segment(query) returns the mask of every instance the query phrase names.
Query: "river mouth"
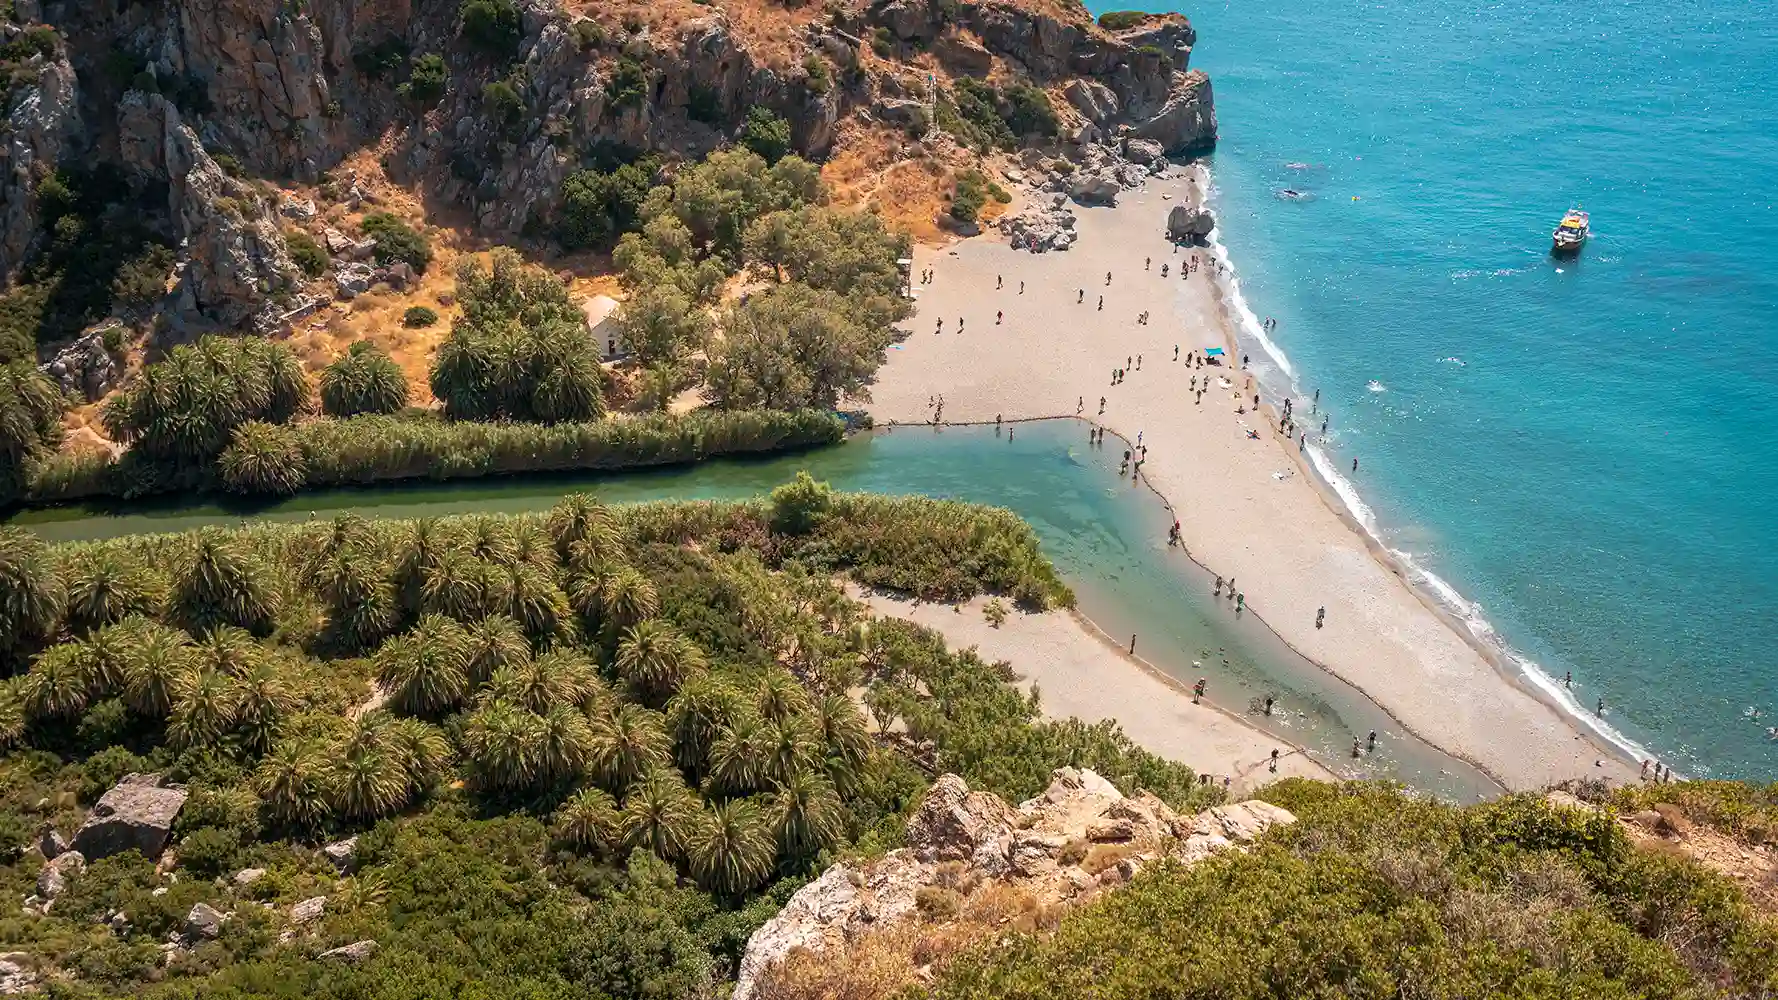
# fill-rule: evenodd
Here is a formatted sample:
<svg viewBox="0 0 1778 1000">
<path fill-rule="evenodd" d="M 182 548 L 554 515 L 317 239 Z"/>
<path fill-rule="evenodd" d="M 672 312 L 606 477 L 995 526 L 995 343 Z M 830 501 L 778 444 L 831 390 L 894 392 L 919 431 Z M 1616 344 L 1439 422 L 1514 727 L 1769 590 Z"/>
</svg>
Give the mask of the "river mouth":
<svg viewBox="0 0 1778 1000">
<path fill-rule="evenodd" d="M 716 460 L 689 466 L 616 474 L 568 473 L 514 478 L 401 483 L 310 493 L 268 504 L 231 506 L 210 499 L 184 504 L 171 500 L 108 508 L 68 507 L 21 512 L 5 522 L 30 529 L 55 543 L 260 521 L 301 521 L 348 511 L 388 518 L 544 511 L 566 493 L 591 490 L 610 504 L 667 499 L 737 499 L 761 495 L 803 470 L 841 490 L 930 496 L 1007 507 L 1030 521 L 1062 576 L 1076 591 L 1081 613 L 1121 646 L 1134 634 L 1143 659 L 1186 685 L 1203 677 L 1211 700 L 1275 735 L 1305 747 L 1318 762 L 1341 774 L 1389 779 L 1442 798 L 1468 802 L 1500 792 L 1499 786 L 1480 771 L 1412 735 L 1367 697 L 1293 651 L 1258 618 L 1213 595 L 1214 576 L 1165 541 L 1171 516 L 1152 491 L 1116 474 L 1122 447 L 1088 445 L 1086 424 L 1070 419 L 1020 423 L 1012 440 L 994 427 L 887 426 L 829 448 L 786 456 Z M 1375 731 L 1378 749 L 1353 758 L 1352 743 Z M 1267 696 L 1275 700 L 1271 717 L 1261 709 Z"/>
</svg>

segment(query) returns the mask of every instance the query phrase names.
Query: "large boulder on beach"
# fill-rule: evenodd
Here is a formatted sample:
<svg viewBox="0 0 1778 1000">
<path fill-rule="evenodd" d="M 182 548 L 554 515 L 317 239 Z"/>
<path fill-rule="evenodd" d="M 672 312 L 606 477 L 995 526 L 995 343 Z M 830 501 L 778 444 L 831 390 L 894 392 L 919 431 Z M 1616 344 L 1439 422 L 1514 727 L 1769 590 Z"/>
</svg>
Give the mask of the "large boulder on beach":
<svg viewBox="0 0 1778 1000">
<path fill-rule="evenodd" d="M 998 226 L 1012 248 L 1040 252 L 1068 249 L 1076 241 L 1075 218 L 1071 211 L 1059 206 L 1035 206 L 1000 220 Z"/>
<path fill-rule="evenodd" d="M 1208 237 L 1214 226 L 1214 218 L 1208 211 L 1178 204 L 1170 210 L 1167 223 L 1168 237 L 1173 240 L 1184 242 L 1199 242 Z"/>
<path fill-rule="evenodd" d="M 1067 181 L 1067 194 L 1081 204 L 1114 205 L 1118 195 L 1124 188 L 1114 168 L 1105 168 L 1097 170 L 1077 170 Z"/>
<path fill-rule="evenodd" d="M 75 835 L 73 848 L 90 860 L 96 860 L 134 849 L 150 860 L 159 858 L 168 841 L 174 822 L 185 804 L 187 794 L 183 789 L 161 787 L 159 775 L 131 773 L 101 797 Z"/>
</svg>

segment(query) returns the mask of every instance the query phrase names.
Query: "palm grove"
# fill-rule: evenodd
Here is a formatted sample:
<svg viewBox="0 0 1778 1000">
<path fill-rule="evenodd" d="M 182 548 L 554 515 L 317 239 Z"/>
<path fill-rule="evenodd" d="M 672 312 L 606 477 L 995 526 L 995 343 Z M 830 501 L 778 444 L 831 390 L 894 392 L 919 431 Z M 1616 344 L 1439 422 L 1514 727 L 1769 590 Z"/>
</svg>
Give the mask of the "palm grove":
<svg viewBox="0 0 1778 1000">
<path fill-rule="evenodd" d="M 850 692 L 864 687 L 878 721 L 929 742 L 937 765 L 1014 797 L 1036 793 L 1054 766 L 1082 763 L 1185 802 L 1202 795 L 1190 771 L 1137 750 L 1113 727 L 1039 721 L 1035 703 L 971 653 L 952 654 L 923 629 L 870 619 L 833 584 L 833 573 L 944 599 L 994 589 L 1039 607 L 1070 601 L 1024 524 L 1008 513 L 946 502 L 834 495 L 805 477 L 760 502 L 659 504 L 613 511 L 587 496 L 567 497 L 547 515 L 374 522 L 355 517 L 51 547 L 16 529 L 0 531 L 0 633 L 12 678 L 0 684 L 0 845 L 12 860 L 0 873 L 0 890 L 28 894 L 42 858 L 21 852 L 44 822 L 67 828 L 122 774 L 155 771 L 193 791 L 176 833 L 177 869 L 169 879 L 133 852 L 91 863 L 46 915 L 8 924 L 10 940 L 79 979 L 78 991 L 175 997 L 446 995 L 472 981 L 481 996 L 680 996 L 725 973 L 751 929 L 834 854 L 890 848 L 926 779 L 920 767 L 874 742 Z M 220 939 L 168 955 L 158 946 L 198 901 L 235 913 Z M 366 871 L 342 877 L 304 845 L 362 830 Z M 329 914 L 312 936 L 280 946 L 287 903 L 326 894 Z M 321 947 L 366 938 L 383 943 L 379 958 L 359 967 L 314 964 Z M 251 866 L 271 874 L 239 890 L 228 877 Z"/>
<path fill-rule="evenodd" d="M 57 456 L 63 399 L 54 385 L 23 361 L 0 370 L 0 499 L 51 501 L 99 495 L 132 496 L 175 489 L 220 488 L 247 494 L 287 494 L 309 486 L 426 474 L 441 468 L 467 474 L 623 465 L 625 451 L 655 453 L 684 431 L 676 420 L 606 421 L 607 374 L 580 310 L 560 280 L 506 250 L 496 250 L 486 263 L 467 258 L 456 275 L 459 316 L 431 363 L 430 386 L 438 413 L 407 410 L 411 390 L 400 367 L 369 342 L 354 345 L 320 375 L 318 394 L 295 355 L 281 343 L 207 336 L 146 367 L 103 406 L 103 427 L 129 450 L 121 458 Z M 769 164 L 750 149 L 737 148 L 670 170 L 654 165 L 651 189 L 628 188 L 624 206 L 601 201 L 588 208 L 628 222 L 613 252 L 628 293 L 617 319 L 634 360 L 644 371 L 641 409 L 660 411 L 679 389 L 701 385 L 713 411 L 686 418 L 693 433 L 744 451 L 829 440 L 838 432 L 829 423 L 789 414 L 834 408 L 847 398 L 863 398 L 906 311 L 897 263 L 907 244 L 873 216 L 826 208 L 817 168 L 791 155 Z M 361 442 L 386 439 L 407 443 L 394 454 L 367 450 Z M 500 442 L 488 443 L 489 424 L 501 425 Z M 675 459 L 706 457 L 697 447 Z"/>
</svg>

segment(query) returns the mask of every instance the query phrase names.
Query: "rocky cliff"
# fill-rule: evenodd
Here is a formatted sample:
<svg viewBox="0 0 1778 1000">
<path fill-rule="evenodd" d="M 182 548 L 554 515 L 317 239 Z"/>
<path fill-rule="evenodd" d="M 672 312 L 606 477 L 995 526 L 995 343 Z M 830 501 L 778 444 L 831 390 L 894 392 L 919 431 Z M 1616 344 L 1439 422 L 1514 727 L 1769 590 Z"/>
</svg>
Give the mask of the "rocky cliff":
<svg viewBox="0 0 1778 1000">
<path fill-rule="evenodd" d="M 1141 867 L 1167 857 L 1187 864 L 1253 840 L 1272 826 L 1296 821 L 1288 811 L 1257 799 L 1184 817 L 1150 794 L 1127 797 L 1094 771 L 1062 768 L 1044 793 L 1014 808 L 992 794 L 971 790 L 957 775 L 943 775 L 931 787 L 907 826 L 908 847 L 861 865 L 838 863 L 802 889 L 748 941 L 732 1000 L 759 1000 L 779 994 L 783 983 L 823 966 L 824 987 L 781 991 L 799 996 L 831 993 L 847 953 L 874 948 L 903 952 L 897 961 L 872 961 L 873 976 L 912 962 L 935 948 L 898 930 L 923 921 L 929 934 L 942 926 L 949 948 L 972 936 L 971 921 L 980 934 L 1001 934 L 1009 907 L 1038 910 L 1075 904 L 1128 880 Z M 874 996 L 893 992 L 877 982 Z"/>
<path fill-rule="evenodd" d="M 750 108 L 768 107 L 789 121 L 794 148 L 817 159 L 832 151 L 850 122 L 896 127 L 923 117 L 931 82 L 961 75 L 1030 82 L 1053 91 L 1067 127 L 1078 124 L 1152 140 L 1168 153 L 1197 152 L 1215 140 L 1210 81 L 1188 66 L 1194 34 L 1182 17 L 1157 15 L 1121 32 L 1104 31 L 1080 7 L 1027 0 L 855 0 L 817 10 L 752 0 L 630 8 L 596 3 L 574 14 L 554 0 L 488 0 L 511 20 L 470 30 L 458 0 L 157 0 L 125 4 L 19 0 L 19 17 L 52 26 L 67 49 L 16 70 L 0 144 L 8 161 L 0 187 L 0 272 L 15 273 L 40 231 L 35 192 L 39 178 L 72 156 L 123 164 L 137 183 L 167 185 L 165 238 L 180 245 L 177 310 L 185 320 L 236 328 L 276 312 L 269 303 L 288 298 L 293 273 L 270 197 L 244 178 L 312 184 L 357 152 L 372 148 L 389 180 L 421 195 L 426 209 L 469 218 L 479 235 L 503 242 L 548 229 L 565 179 L 595 151 L 615 147 L 696 156 L 732 139 Z"/>
</svg>

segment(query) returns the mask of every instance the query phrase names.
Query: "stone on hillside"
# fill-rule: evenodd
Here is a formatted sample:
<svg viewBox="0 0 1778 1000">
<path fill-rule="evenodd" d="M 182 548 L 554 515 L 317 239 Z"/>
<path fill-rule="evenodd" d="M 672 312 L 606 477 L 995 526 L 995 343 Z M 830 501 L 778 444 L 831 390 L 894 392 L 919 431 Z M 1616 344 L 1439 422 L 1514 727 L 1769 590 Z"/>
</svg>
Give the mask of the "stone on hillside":
<svg viewBox="0 0 1778 1000">
<path fill-rule="evenodd" d="M 124 367 L 111 355 L 104 342 L 107 332 L 113 329 L 122 330 L 122 325 L 114 320 L 89 329 L 55 354 L 50 361 L 41 366 L 41 370 L 58 383 L 64 392 L 89 402 L 96 401 L 123 379 Z"/>
<path fill-rule="evenodd" d="M 1071 104 L 1090 122 L 1102 124 L 1119 114 L 1119 106 L 1116 94 L 1105 84 L 1085 78 L 1078 78 L 1069 82 L 1064 89 L 1064 94 Z"/>
<path fill-rule="evenodd" d="M 1105 168 L 1098 170 L 1078 170 L 1066 180 L 1066 190 L 1070 197 L 1083 204 L 1115 205 L 1117 197 L 1124 187 L 1117 175 L 1115 168 Z"/>
<path fill-rule="evenodd" d="M 357 964 L 369 958 L 377 951 L 378 943 L 374 940 L 364 940 L 322 952 L 318 957 L 322 960 L 336 961 L 348 964 Z"/>
<path fill-rule="evenodd" d="M 38 975 L 23 964 L 28 961 L 28 956 L 21 953 L 10 953 L 0 959 L 0 995 L 10 995 L 23 993 L 34 989 L 38 981 Z"/>
<path fill-rule="evenodd" d="M 188 913 L 184 929 L 187 936 L 194 939 L 214 939 L 220 936 L 222 926 L 226 916 L 208 903 L 200 902 L 192 907 Z"/>
<path fill-rule="evenodd" d="M 339 265 L 335 269 L 333 279 L 338 296 L 345 299 L 351 299 L 368 291 L 374 279 L 374 269 L 368 264 L 354 261 Z"/>
<path fill-rule="evenodd" d="M 1151 166 L 1165 158 L 1165 149 L 1157 142 L 1149 139 L 1131 138 L 1124 143 L 1124 154 L 1131 162 L 1146 166 Z"/>
<path fill-rule="evenodd" d="M 309 199 L 286 199 L 280 203 L 280 212 L 287 218 L 300 221 L 312 220 L 318 213 L 315 203 Z"/>
<path fill-rule="evenodd" d="M 1225 806 L 1214 807 L 1198 815 L 1194 832 L 1202 834 L 1221 836 L 1232 842 L 1239 843 L 1251 842 L 1272 826 L 1289 824 L 1295 821 L 1295 817 L 1287 810 L 1262 800 L 1250 800 Z"/>
<path fill-rule="evenodd" d="M 150 860 L 158 858 L 166 846 L 174 822 L 186 801 L 187 793 L 181 789 L 159 787 L 157 775 L 129 775 L 99 799 L 76 834 L 72 846 L 87 858 L 96 860 L 134 849 Z"/>
<path fill-rule="evenodd" d="M 308 924 L 320 919 L 324 914 L 327 900 L 326 896 L 317 896 L 300 901 L 292 906 L 289 917 L 291 922 L 295 924 Z"/>
<path fill-rule="evenodd" d="M 35 886 L 37 895 L 47 899 L 53 899 L 66 889 L 69 878 L 84 870 L 85 858 L 80 851 L 69 850 L 60 854 L 46 863 L 38 875 Z"/>
<path fill-rule="evenodd" d="M 235 873 L 232 879 L 233 885 L 238 888 L 243 888 L 249 886 L 258 881 L 267 874 L 267 870 L 263 868 L 248 868 Z"/>
<path fill-rule="evenodd" d="M 68 840 L 52 826 L 46 826 L 40 835 L 38 842 L 38 848 L 47 860 L 52 860 L 69 850 L 70 846 Z"/>
<path fill-rule="evenodd" d="M 966 860 L 974 854 L 978 846 L 988 841 L 1011 825 L 1014 814 L 1004 801 L 988 793 L 970 791 L 963 780 L 952 773 L 940 777 L 926 793 L 914 815 L 908 820 L 907 837 L 909 845 L 922 861 Z"/>
<path fill-rule="evenodd" d="M 323 849 L 323 854 L 336 869 L 344 874 L 349 874 L 357 870 L 356 848 L 359 837 L 354 837 L 328 844 Z"/>
</svg>

